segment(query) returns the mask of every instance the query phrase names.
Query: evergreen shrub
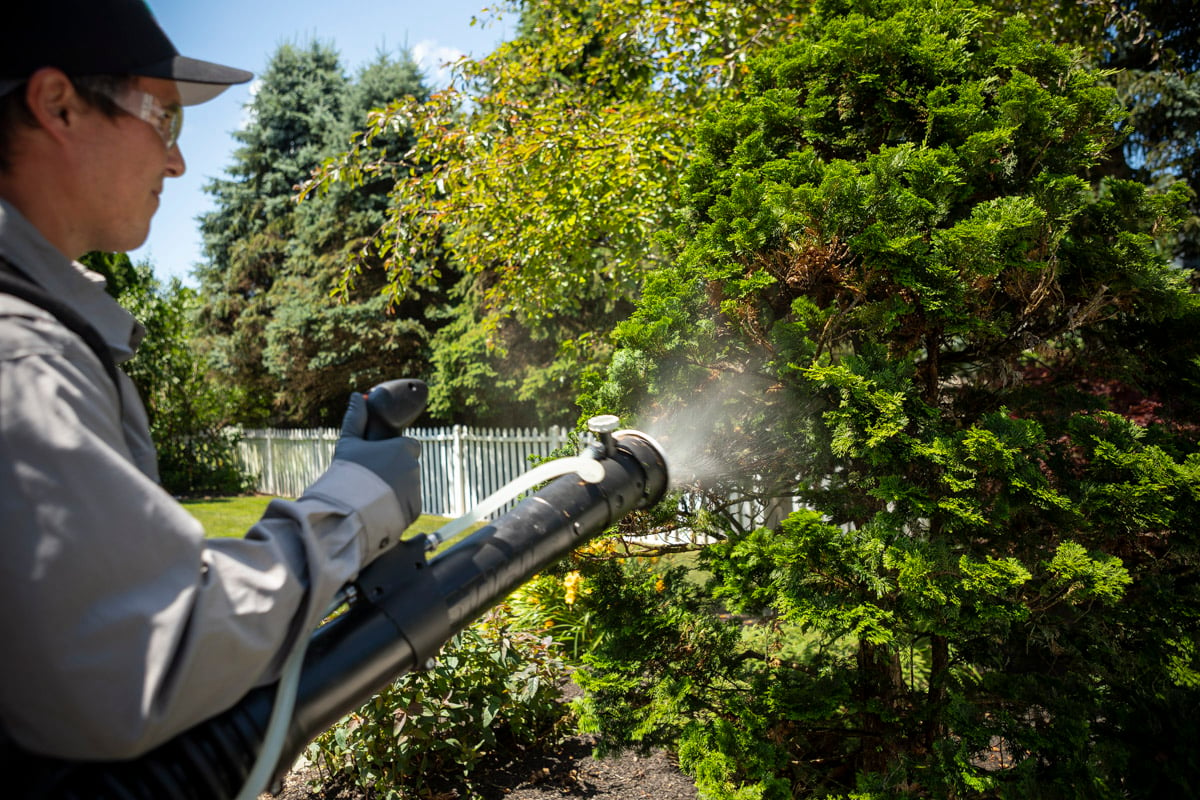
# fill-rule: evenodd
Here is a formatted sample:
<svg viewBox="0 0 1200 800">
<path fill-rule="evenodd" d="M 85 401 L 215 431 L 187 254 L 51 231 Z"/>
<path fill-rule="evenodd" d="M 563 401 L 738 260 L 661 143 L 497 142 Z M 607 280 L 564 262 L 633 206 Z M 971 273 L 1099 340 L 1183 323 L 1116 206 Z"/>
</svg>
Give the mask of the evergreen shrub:
<svg viewBox="0 0 1200 800">
<path fill-rule="evenodd" d="M 1165 259 L 1160 244 L 1177 226 L 1189 192 L 1180 183 L 1157 195 L 1136 182 L 1092 177 L 1116 141 L 1122 109 L 1082 53 L 1044 41 L 1020 15 L 986 26 L 989 11 L 964 0 L 829 0 L 818 3 L 804 35 L 755 61 L 741 98 L 700 123 L 671 266 L 649 276 L 635 315 L 617 331 L 619 351 L 583 400 L 585 410 L 622 412 L 655 429 L 681 469 L 699 468 L 692 496 L 796 497 L 804 508 L 767 527 L 746 529 L 723 505 L 675 521 L 716 538 L 703 552 L 711 582 L 701 587 L 668 574 L 661 589 L 629 563 L 593 566 L 587 599 L 601 637 L 577 680 L 588 690 L 580 714 L 606 748 L 674 746 L 706 798 L 793 797 L 1123 798 L 1197 795 L 1200 682 L 1197 405 L 1200 317 L 1191 274 Z M 816 644 L 796 657 L 749 645 L 740 632 L 745 616 L 806 630 Z"/>
</svg>

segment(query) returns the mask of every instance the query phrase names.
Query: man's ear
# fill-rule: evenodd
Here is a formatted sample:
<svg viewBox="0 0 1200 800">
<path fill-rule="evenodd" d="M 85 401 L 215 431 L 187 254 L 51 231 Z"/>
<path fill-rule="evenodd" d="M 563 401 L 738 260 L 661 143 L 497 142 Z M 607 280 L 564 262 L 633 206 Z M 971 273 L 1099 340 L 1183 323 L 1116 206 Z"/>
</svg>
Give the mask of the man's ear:
<svg viewBox="0 0 1200 800">
<path fill-rule="evenodd" d="M 69 77 L 59 69 L 48 67 L 37 70 L 29 79 L 26 88 L 26 101 L 30 112 L 40 128 L 54 138 L 61 141 L 78 122 L 78 115 L 86 109 L 83 101 L 76 91 Z"/>
</svg>

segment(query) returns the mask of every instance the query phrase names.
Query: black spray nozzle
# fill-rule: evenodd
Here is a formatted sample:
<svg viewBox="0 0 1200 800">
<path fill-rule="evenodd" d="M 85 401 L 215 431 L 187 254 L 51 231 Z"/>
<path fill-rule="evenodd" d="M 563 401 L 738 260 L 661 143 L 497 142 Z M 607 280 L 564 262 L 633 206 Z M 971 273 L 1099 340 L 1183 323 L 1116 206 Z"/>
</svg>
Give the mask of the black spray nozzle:
<svg viewBox="0 0 1200 800">
<path fill-rule="evenodd" d="M 364 438 L 368 440 L 381 440 L 398 436 L 418 418 L 425 408 L 428 396 L 428 387 L 423 381 L 415 379 L 397 379 L 378 384 L 367 393 L 366 400 L 369 413 Z"/>
</svg>

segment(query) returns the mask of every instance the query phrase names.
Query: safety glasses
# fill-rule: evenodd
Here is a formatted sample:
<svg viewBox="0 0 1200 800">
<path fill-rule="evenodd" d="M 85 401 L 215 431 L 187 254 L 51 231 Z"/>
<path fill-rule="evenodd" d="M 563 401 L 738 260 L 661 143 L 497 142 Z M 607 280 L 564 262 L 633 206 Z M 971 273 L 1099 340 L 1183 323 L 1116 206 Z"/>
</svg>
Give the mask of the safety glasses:
<svg viewBox="0 0 1200 800">
<path fill-rule="evenodd" d="M 127 113 L 148 123 L 157 130 L 168 150 L 177 144 L 183 121 L 183 109 L 177 102 L 164 106 L 154 95 L 135 89 L 130 89 L 117 96 L 109 96 L 116 106 Z"/>
</svg>

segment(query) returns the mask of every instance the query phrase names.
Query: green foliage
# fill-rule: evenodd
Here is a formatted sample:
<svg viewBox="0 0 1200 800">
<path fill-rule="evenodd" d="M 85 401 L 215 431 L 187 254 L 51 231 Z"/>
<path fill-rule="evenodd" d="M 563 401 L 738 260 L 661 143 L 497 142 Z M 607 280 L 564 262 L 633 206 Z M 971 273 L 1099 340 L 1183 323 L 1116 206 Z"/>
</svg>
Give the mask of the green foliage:
<svg viewBox="0 0 1200 800">
<path fill-rule="evenodd" d="M 481 622 L 463 631 L 447 644 L 432 668 L 403 676 L 310 745 L 307 757 L 325 773 L 327 781 L 370 789 L 372 798 L 413 798 L 426 796 L 431 784 L 470 785 L 470 775 L 480 758 L 492 751 L 534 748 L 553 740 L 562 716 L 558 685 L 565 677 L 564 665 L 550 641 L 513 627 L 503 612 L 493 612 Z"/>
<path fill-rule="evenodd" d="M 155 279 L 149 264 L 134 266 L 124 254 L 88 253 L 81 261 L 107 277 L 109 291 L 147 330 L 135 356 L 122 367 L 136 385 L 146 410 L 151 435 L 156 447 L 161 481 L 166 490 L 179 496 L 230 495 L 246 492 L 253 484 L 253 477 L 244 473 L 238 453 L 236 435 L 228 428 L 233 404 L 228 392 L 212 382 L 204 362 L 191 343 L 195 333 L 194 317 L 200 304 L 196 293 L 174 280 L 165 287 Z"/>
<path fill-rule="evenodd" d="M 586 332 L 560 343 L 551 331 L 534 331 L 509 319 L 488 323 L 480 316 L 476 298 L 469 295 L 447 312 L 448 322 L 435 333 L 431 342 L 431 397 L 428 410 L 435 417 L 472 425 L 525 426 L 571 425 L 576 417 L 574 400 L 577 378 L 600 354 L 610 352 L 600 336 Z M 585 322 L 577 318 L 568 324 L 575 332 L 583 329 Z M 471 283 L 468 276 L 459 287 Z"/>
<path fill-rule="evenodd" d="M 578 663 L 585 652 L 593 646 L 596 634 L 591 613 L 579 599 L 592 591 L 579 570 L 570 570 L 561 577 L 548 573 L 537 576 L 521 587 L 505 600 L 504 609 L 512 615 L 513 624 L 521 630 L 540 631 L 556 643 L 570 663 Z"/>
<path fill-rule="evenodd" d="M 806 649 L 807 665 L 792 661 L 783 646 L 793 635 L 774 625 L 752 645 L 743 632 L 759 631 L 728 615 L 714 615 L 715 605 L 679 566 L 652 570 L 639 560 L 609 559 L 591 564 L 591 592 L 582 602 L 595 614 L 595 625 L 605 633 L 583 660 L 586 666 L 575 677 L 587 694 L 575 703 L 582 729 L 599 734 L 598 746 L 602 753 L 632 747 L 642 751 L 657 746 L 677 747 L 682 768 L 694 776 L 702 796 L 718 798 L 777 797 L 790 796 L 788 787 L 800 771 L 790 760 L 787 745 L 802 718 L 817 719 L 848 700 L 833 678 L 848 667 L 845 649 L 827 641 L 811 641 Z M 812 679 L 803 683 L 797 679 L 804 673 Z"/>
<path fill-rule="evenodd" d="M 647 278 L 636 313 L 620 327 L 607 380 L 592 383 L 584 410 L 640 412 L 707 497 L 797 497 L 809 508 L 757 530 L 715 504 L 704 528 L 721 539 L 704 551 L 710 586 L 659 594 L 631 575 L 596 588 L 614 612 L 596 619 L 603 636 L 588 660 L 584 719 L 610 747 L 674 742 L 707 796 L 777 798 L 861 792 L 880 797 L 1148 797 L 1195 792 L 1196 760 L 1173 743 L 1200 733 L 1175 710 L 1196 703 L 1197 458 L 1194 397 L 1199 317 L 1189 278 L 1162 255 L 1189 199 L 1180 184 L 1161 193 L 1093 172 L 1119 142 L 1117 94 L 1077 51 L 1050 44 L 1020 15 L 1001 19 L 972 4 L 890 1 L 820 3 L 803 35 L 753 61 L 743 95 L 704 118 L 684 181 L 685 211 L 673 244 L 675 262 Z M 759 626 L 797 626 L 820 644 L 794 657 L 775 657 L 727 631 L 727 611 L 754 615 Z"/>
<path fill-rule="evenodd" d="M 724 84 L 756 34 L 780 35 L 773 24 L 793 11 L 711 3 L 704 25 L 696 25 L 697 8 L 621 0 L 580 8 L 540 2 L 522 4 L 523 34 L 478 62 L 460 62 L 461 83 L 431 97 L 397 102 L 373 117 L 365 139 L 343 157 L 325 165 L 319 184 L 360 183 L 379 174 L 382 164 L 365 147 L 378 135 L 398 125 L 414 130 L 416 150 L 407 156 L 413 163 L 392 192 L 397 200 L 375 245 L 398 291 L 430 278 L 434 251 L 444 247 L 468 273 L 495 273 L 495 283 L 486 289 L 488 307 L 536 319 L 579 310 L 582 300 L 626 297 L 654 255 L 651 242 L 672 205 L 673 184 L 683 156 L 681 120 L 712 101 L 705 84 Z M 461 109 L 468 99 L 473 107 L 467 117 Z"/>
<path fill-rule="evenodd" d="M 350 80 L 344 75 L 336 52 L 332 47 L 314 42 L 304 48 L 285 43 L 274 54 L 250 108 L 251 124 L 236 134 L 241 143 L 227 177 L 207 185 L 218 207 L 202 219 L 207 263 L 197 271 L 208 302 L 203 315 L 211 359 L 228 381 L 248 390 L 240 414 L 241 422 L 288 422 L 298 424 L 335 424 L 342 414 L 347 393 L 399 375 L 421 376 L 427 369 L 427 348 L 432 329 L 426 318 L 427 307 L 438 300 L 440 288 L 396 297 L 395 308 L 379 293 L 380 277 L 369 275 L 336 297 L 345 264 L 382 222 L 389 183 L 380 179 L 355 188 L 346 187 L 297 206 L 293 191 L 325 157 L 347 146 L 372 109 L 399 95 L 425 93 L 417 64 L 405 53 L 397 61 L 381 55 Z M 393 130 L 374 138 L 369 152 L 383 160 L 395 159 L 410 146 L 405 132 Z"/>
<path fill-rule="evenodd" d="M 126 253 L 111 253 L 95 251 L 85 254 L 80 260 L 81 264 L 105 277 L 105 291 L 115 300 L 128 290 L 135 290 L 144 284 L 147 276 L 134 265 Z"/>
<path fill-rule="evenodd" d="M 1047 3 L 1024 0 L 997 0 L 992 4 L 1003 12 L 1026 12 L 1039 34 L 1057 42 L 1078 45 L 1099 65 L 1112 71 L 1108 79 L 1130 113 L 1122 127 L 1125 137 L 1122 148 L 1100 167 L 1104 174 L 1135 178 L 1159 192 L 1177 182 L 1200 187 L 1200 57 L 1200 23 L 1193 0 L 1116 0 L 1105 4 L 1087 2 Z M 1193 194 L 1186 223 L 1167 237 L 1167 244 L 1186 265 L 1194 269 L 1200 260 L 1200 197 Z"/>
<path fill-rule="evenodd" d="M 464 275 L 454 295 L 460 306 L 433 344 L 436 376 L 430 406 L 440 414 L 465 413 L 465 421 L 489 424 L 521 415 L 530 420 L 573 416 L 580 376 L 609 357 L 608 331 L 627 313 L 646 273 L 665 262 L 657 237 L 678 205 L 678 184 L 690 138 L 690 119 L 727 98 L 730 85 L 744 73 L 746 56 L 792 34 L 809 0 L 770 4 L 721 1 L 700 4 L 636 0 L 604 0 L 582 6 L 538 0 L 514 4 L 522 15 L 519 35 L 482 59 L 459 61 L 456 84 L 427 98 L 401 98 L 372 116 L 365 134 L 343 155 L 326 162 L 306 192 L 330 191 L 391 178 L 391 203 L 383 227 L 359 253 L 349 276 L 355 280 L 375 265 L 384 268 L 389 295 L 397 299 L 445 278 L 444 261 Z M 398 127 L 414 133 L 400 171 L 374 151 L 375 139 Z"/>
<path fill-rule="evenodd" d="M 660 574 L 637 561 L 607 559 L 594 564 L 588 577 L 592 590 L 586 601 L 605 637 L 584 659 L 588 669 L 578 674 L 576 679 L 588 694 L 576 704 L 582 730 L 601 734 L 600 750 L 614 749 L 631 744 L 643 750 L 673 742 L 694 715 L 701 715 L 698 725 L 712 720 L 705 712 L 705 701 L 691 687 L 719 685 L 739 638 L 738 627 L 705 614 L 695 586 L 685 581 L 679 569 Z M 632 608 L 644 609 L 646 613 L 630 614 Z"/>
</svg>

